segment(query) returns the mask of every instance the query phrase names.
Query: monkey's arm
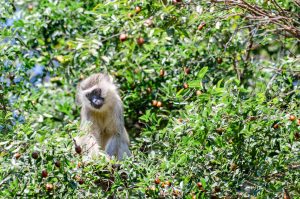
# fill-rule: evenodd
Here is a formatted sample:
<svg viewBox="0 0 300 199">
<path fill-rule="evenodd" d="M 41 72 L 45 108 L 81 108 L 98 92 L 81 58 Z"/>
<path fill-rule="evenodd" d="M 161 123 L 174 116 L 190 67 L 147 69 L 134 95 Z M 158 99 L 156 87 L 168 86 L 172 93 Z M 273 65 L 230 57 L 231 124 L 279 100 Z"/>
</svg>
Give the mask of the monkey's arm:
<svg viewBox="0 0 300 199">
<path fill-rule="evenodd" d="M 114 112 L 114 120 L 110 123 L 113 128 L 109 128 L 107 129 L 111 132 L 107 132 L 113 136 L 108 140 L 108 141 L 105 147 L 105 150 L 107 154 L 111 156 L 116 156 L 119 160 L 123 160 L 124 152 L 128 157 L 132 155 L 129 149 L 129 140 L 127 132 L 124 126 L 123 112 L 122 105 L 123 104 L 119 104 L 119 106 L 116 106 Z"/>
<path fill-rule="evenodd" d="M 106 153 L 110 156 L 115 156 L 119 159 L 117 160 L 122 160 L 124 156 L 124 154 L 129 157 L 131 156 L 131 153 L 129 149 L 129 142 L 126 132 L 120 133 L 119 132 L 115 134 L 109 139 L 107 144 L 105 148 Z M 123 136 L 125 136 L 126 134 L 126 137 Z"/>
</svg>

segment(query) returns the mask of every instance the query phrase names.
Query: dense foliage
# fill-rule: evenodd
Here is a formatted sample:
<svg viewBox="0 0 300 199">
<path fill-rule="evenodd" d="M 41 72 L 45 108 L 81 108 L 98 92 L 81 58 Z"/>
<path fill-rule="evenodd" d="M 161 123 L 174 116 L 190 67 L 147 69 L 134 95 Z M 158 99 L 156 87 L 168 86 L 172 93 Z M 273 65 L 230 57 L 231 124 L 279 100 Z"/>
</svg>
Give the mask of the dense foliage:
<svg viewBox="0 0 300 199">
<path fill-rule="evenodd" d="M 300 54 L 300 24 L 299 20 L 300 4 L 298 0 L 266 1 L 253 0 L 229 1 L 178 1 L 157 0 L 149 1 L 87 1 L 81 0 L 49 1 L 18 1 L 0 0 L 0 128 L 1 132 L 0 151 L 0 198 L 20 197 L 139 198 L 283 198 L 300 198 Z M 85 77 L 95 72 L 107 72 L 113 76 L 120 89 L 120 93 L 124 103 L 126 126 L 130 134 L 133 157 L 121 162 L 98 159 L 88 160 L 75 152 L 72 138 L 79 135 L 79 108 L 75 103 L 76 84 Z"/>
</svg>

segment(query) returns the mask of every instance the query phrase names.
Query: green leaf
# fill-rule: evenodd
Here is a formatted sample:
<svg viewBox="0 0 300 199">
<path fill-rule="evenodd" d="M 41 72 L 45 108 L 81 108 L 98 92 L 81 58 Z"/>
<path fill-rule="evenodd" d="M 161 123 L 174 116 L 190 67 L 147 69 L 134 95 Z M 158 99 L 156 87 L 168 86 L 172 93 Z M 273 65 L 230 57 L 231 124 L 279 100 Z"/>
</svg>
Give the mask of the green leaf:
<svg viewBox="0 0 300 199">
<path fill-rule="evenodd" d="M 207 72 L 208 71 L 208 67 L 203 67 L 199 72 L 197 75 L 197 76 L 199 79 L 203 79 L 203 78 Z"/>
</svg>

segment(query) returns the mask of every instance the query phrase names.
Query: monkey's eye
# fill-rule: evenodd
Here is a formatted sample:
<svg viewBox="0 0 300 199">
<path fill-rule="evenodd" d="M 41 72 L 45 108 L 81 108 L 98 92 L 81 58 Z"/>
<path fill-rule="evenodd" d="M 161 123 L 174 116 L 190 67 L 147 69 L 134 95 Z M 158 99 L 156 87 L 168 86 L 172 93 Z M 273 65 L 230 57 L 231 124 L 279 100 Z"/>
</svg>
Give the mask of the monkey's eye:
<svg viewBox="0 0 300 199">
<path fill-rule="evenodd" d="M 93 94 L 97 96 L 101 96 L 101 89 L 94 89 L 92 92 Z"/>
<path fill-rule="evenodd" d="M 92 96 L 101 97 L 101 89 L 95 89 L 90 92 L 91 93 L 86 94 L 87 99 L 88 98 L 91 98 Z"/>
</svg>

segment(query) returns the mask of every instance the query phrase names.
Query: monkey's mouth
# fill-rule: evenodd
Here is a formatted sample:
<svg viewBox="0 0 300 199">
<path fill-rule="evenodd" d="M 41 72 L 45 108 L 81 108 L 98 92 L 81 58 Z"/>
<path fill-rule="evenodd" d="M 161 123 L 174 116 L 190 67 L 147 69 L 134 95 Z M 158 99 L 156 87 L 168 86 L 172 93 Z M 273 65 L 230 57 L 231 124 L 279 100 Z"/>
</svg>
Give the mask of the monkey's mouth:
<svg viewBox="0 0 300 199">
<path fill-rule="evenodd" d="M 95 97 L 90 100 L 91 106 L 97 109 L 99 109 L 103 106 L 104 102 L 104 98 L 101 97 L 97 98 Z"/>
<path fill-rule="evenodd" d="M 103 106 L 104 102 L 104 98 L 102 97 L 101 96 L 101 89 L 97 89 L 93 90 L 90 94 L 89 92 L 86 96 L 87 98 L 90 102 L 91 106 L 97 109 L 99 109 Z"/>
</svg>

